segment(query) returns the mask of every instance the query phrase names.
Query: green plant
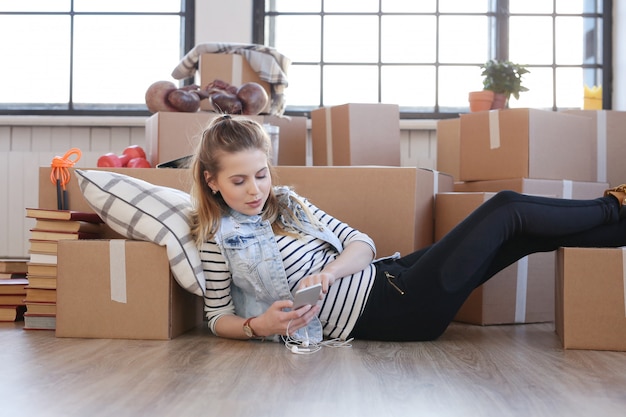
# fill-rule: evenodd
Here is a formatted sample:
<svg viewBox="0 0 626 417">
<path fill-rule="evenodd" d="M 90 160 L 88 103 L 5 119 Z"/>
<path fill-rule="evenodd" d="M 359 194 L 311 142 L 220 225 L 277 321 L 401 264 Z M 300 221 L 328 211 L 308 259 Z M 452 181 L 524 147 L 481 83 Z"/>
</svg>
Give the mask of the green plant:
<svg viewBox="0 0 626 417">
<path fill-rule="evenodd" d="M 515 99 L 519 99 L 519 93 L 528 91 L 528 88 L 522 86 L 522 76 L 530 71 L 523 65 L 513 63 L 509 61 L 490 60 L 481 66 L 483 79 L 483 89 L 490 90 L 497 94 L 504 94 L 508 100 L 512 94 Z"/>
</svg>

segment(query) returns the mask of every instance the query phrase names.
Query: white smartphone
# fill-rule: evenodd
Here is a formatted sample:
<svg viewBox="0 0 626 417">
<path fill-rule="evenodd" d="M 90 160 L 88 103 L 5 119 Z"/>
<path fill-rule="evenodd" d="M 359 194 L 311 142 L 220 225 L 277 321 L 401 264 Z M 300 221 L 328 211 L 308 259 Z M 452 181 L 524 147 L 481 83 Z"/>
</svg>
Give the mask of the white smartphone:
<svg viewBox="0 0 626 417">
<path fill-rule="evenodd" d="M 296 292 L 294 297 L 294 301 L 293 310 L 297 309 L 306 305 L 315 305 L 319 300 L 322 289 L 321 282 L 312 286 L 301 289 Z"/>
</svg>

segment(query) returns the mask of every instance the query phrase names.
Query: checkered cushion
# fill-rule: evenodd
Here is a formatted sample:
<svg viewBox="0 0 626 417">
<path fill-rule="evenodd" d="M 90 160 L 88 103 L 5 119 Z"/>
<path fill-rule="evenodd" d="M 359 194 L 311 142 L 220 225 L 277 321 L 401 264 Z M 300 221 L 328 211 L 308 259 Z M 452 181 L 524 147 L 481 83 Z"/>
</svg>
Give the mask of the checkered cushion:
<svg viewBox="0 0 626 417">
<path fill-rule="evenodd" d="M 130 239 L 148 241 L 165 246 L 173 275 L 177 281 L 184 289 L 197 295 L 203 295 L 205 288 L 203 271 L 197 247 L 190 231 L 190 220 L 191 204 L 189 194 L 172 188 L 157 186 L 142 180 L 125 175 L 106 171 L 78 170 L 76 172 L 79 185 L 85 199 L 111 229 Z"/>
</svg>

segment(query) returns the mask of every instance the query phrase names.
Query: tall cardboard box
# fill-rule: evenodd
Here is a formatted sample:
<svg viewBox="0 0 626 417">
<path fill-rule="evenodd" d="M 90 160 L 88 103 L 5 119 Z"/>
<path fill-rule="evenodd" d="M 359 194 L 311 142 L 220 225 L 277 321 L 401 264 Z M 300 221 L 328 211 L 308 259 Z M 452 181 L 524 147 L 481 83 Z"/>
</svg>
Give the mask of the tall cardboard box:
<svg viewBox="0 0 626 417">
<path fill-rule="evenodd" d="M 322 210 L 370 236 L 375 241 L 378 257 L 393 255 L 396 251 L 404 255 L 433 243 L 434 229 L 434 200 L 437 193 L 452 190 L 453 182 L 451 176 L 435 171 L 410 167 L 318 167 L 278 167 L 279 183 L 293 186 L 294 190 L 305 197 Z"/>
<path fill-rule="evenodd" d="M 578 181 L 596 181 L 596 151 L 595 136 L 592 132 L 590 118 L 564 113 L 533 109 L 507 109 L 464 114 L 460 116 L 460 181 L 489 180 L 515 178 L 564 179 Z"/>
<path fill-rule="evenodd" d="M 626 271 L 626 248 L 562 248 L 557 251 L 556 315 L 555 325 L 556 331 L 565 349 L 578 349 L 626 351 Z"/>
<path fill-rule="evenodd" d="M 592 126 L 592 133 L 595 137 L 597 153 L 597 182 L 607 182 L 611 187 L 615 187 L 626 182 L 626 165 L 624 161 L 626 158 L 626 142 L 624 139 L 624 132 L 626 132 L 626 112 L 622 111 L 600 110 L 568 110 L 563 112 L 566 113 L 591 118 Z"/>
<path fill-rule="evenodd" d="M 474 290 L 455 316 L 455 321 L 482 325 L 548 322 L 554 320 L 554 310 L 555 256 L 554 252 L 532 254 L 523 258 L 499 272 L 488 281 Z M 439 240 L 480 205 L 496 194 L 494 193 L 462 193 L 439 193 L 436 199 L 435 222 L 435 241 Z"/>
<path fill-rule="evenodd" d="M 459 180 L 460 176 L 460 118 L 454 118 L 452 119 L 442 119 L 437 122 L 437 170 L 450 174 L 455 180 Z"/>
<path fill-rule="evenodd" d="M 203 89 L 210 83 L 218 79 L 238 87 L 247 82 L 254 82 L 260 84 L 265 90 L 271 100 L 271 87 L 269 83 L 261 79 L 251 66 L 244 56 L 237 54 L 208 53 L 200 55 L 198 72 L 200 79 L 199 84 Z M 201 110 L 214 110 L 209 100 L 201 100 Z M 272 106 L 269 102 L 266 111 Z"/>
<path fill-rule="evenodd" d="M 149 242 L 126 240 L 81 240 L 77 241 L 60 241 L 58 248 L 57 305 L 56 337 L 147 339 L 165 340 L 174 338 L 187 331 L 202 324 L 202 298 L 186 291 L 175 282 L 171 274 L 165 248 Z"/>
<path fill-rule="evenodd" d="M 311 112 L 311 129 L 313 165 L 322 166 L 379 165 L 386 166 L 400 166 L 400 147 L 399 106 L 391 104 L 365 103 L 351 103 L 317 109 Z"/>
<path fill-rule="evenodd" d="M 176 112 L 158 112 L 149 117 L 146 121 L 146 149 L 147 159 L 153 166 L 179 158 L 193 154 L 200 140 L 202 133 L 213 119 L 220 115 L 213 112 L 198 112 L 194 113 Z M 252 119 L 262 124 L 266 123 L 279 127 L 279 146 L 278 165 L 294 165 L 301 166 L 306 165 L 307 121 L 306 117 L 295 116 L 291 117 L 282 117 L 270 115 L 244 116 L 234 115 L 232 117 L 243 117 Z"/>
</svg>

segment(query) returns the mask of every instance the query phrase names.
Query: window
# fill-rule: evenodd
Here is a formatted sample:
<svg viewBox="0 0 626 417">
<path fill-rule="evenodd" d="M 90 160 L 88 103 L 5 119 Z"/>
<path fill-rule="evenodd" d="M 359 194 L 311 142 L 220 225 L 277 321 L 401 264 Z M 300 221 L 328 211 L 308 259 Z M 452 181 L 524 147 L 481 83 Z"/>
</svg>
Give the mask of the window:
<svg viewBox="0 0 626 417">
<path fill-rule="evenodd" d="M 530 73 L 523 76 L 523 83 L 530 91 L 522 93 L 519 100 L 511 99 L 509 107 L 530 107 L 556 110 L 582 107 L 584 86 L 604 85 L 604 103 L 610 103 L 611 55 L 611 0 L 309 0 L 305 2 L 282 0 L 255 0 L 254 42 L 274 47 L 293 61 L 288 73 L 289 85 L 286 91 L 288 114 L 301 114 L 322 106 L 354 102 L 378 102 L 399 104 L 403 118 L 449 117 L 469 110 L 467 95 L 469 91 L 482 89 L 481 65 L 490 59 L 505 59 L 528 66 Z"/>
<path fill-rule="evenodd" d="M 158 80 L 172 80 L 171 72 L 187 50 L 193 46 L 194 0 L 0 0 L 0 53 L 4 64 L 0 68 L 0 114 L 59 114 L 148 115 L 144 99 L 146 90 L 151 83 Z"/>
</svg>

